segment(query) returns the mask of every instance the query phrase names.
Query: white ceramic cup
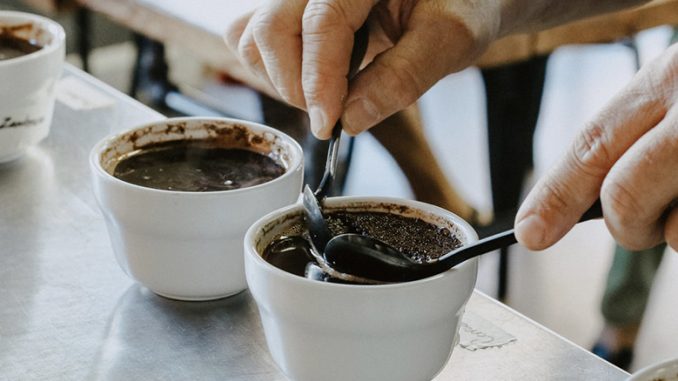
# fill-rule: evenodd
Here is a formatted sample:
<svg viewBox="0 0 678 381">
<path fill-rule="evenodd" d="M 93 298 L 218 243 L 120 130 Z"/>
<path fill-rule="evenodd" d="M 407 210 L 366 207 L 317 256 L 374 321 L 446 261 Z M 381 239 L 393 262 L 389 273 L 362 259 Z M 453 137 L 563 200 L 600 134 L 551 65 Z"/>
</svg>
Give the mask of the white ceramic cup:
<svg viewBox="0 0 678 381">
<path fill-rule="evenodd" d="M 372 381 L 416 381 L 431 380 L 446 364 L 458 339 L 458 329 L 465 306 L 474 288 L 477 271 L 477 260 L 470 260 L 449 271 L 418 281 L 384 285 L 351 285 L 319 282 L 294 275 L 272 266 L 262 258 L 261 254 L 270 241 L 301 219 L 303 209 L 299 204 L 269 213 L 251 226 L 245 237 L 245 267 L 249 288 L 258 306 L 270 353 L 285 375 L 295 381 L 342 381 L 349 380 Z M 338 209 L 353 211 L 384 211 L 422 218 L 426 221 L 453 229 L 465 244 L 477 240 L 477 236 L 469 224 L 450 212 L 434 206 L 414 201 L 377 197 L 341 197 L 327 199 L 324 207 L 329 211 Z"/>
<path fill-rule="evenodd" d="M 90 160 L 95 195 L 105 218 L 113 248 L 119 263 L 127 274 L 157 294 L 178 300 L 206 300 L 224 297 L 240 292 L 246 288 L 243 259 L 243 238 L 248 227 L 261 216 L 296 201 L 300 195 L 303 173 L 303 156 L 301 148 L 292 138 L 272 128 L 250 122 L 221 118 L 176 118 L 148 124 L 102 140 L 91 151 Z M 128 183 L 112 176 L 115 166 L 122 156 L 153 143 L 177 140 L 215 138 L 232 139 L 235 135 L 241 140 L 234 140 L 233 147 L 243 147 L 275 156 L 285 167 L 285 174 L 265 183 L 246 188 L 212 192 L 193 192 L 158 190 Z"/>
<path fill-rule="evenodd" d="M 18 159 L 29 147 L 38 143 L 48 135 L 53 113 L 55 97 L 55 84 L 61 75 L 65 54 L 65 32 L 58 23 L 43 17 L 27 13 L 8 11 L 0 11 L 0 32 L 31 41 L 42 48 L 26 55 L 0 61 L 0 163 Z"/>
<path fill-rule="evenodd" d="M 635 372 L 627 381 L 655 381 L 659 380 L 666 381 L 678 381 L 678 358 L 675 358 L 663 361 L 650 365 Z"/>
</svg>

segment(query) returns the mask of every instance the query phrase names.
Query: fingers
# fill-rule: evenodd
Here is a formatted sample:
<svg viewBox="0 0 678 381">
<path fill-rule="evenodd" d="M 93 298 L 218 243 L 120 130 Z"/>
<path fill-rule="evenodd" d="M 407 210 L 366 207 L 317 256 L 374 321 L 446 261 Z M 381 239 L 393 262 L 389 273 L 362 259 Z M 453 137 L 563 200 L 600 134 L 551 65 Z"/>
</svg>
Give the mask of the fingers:
<svg viewBox="0 0 678 381">
<path fill-rule="evenodd" d="M 227 45 L 234 53 L 235 51 L 237 57 L 249 71 L 259 78 L 272 89 L 275 89 L 266 71 L 261 54 L 254 38 L 254 28 L 255 24 L 253 21 L 256 16 L 256 12 L 251 12 L 238 19 L 227 30 L 224 38 Z"/>
<path fill-rule="evenodd" d="M 669 205 L 678 197 L 678 176 L 676 170 L 678 166 L 678 107 L 667 114 L 665 118 L 654 128 L 641 137 L 618 161 L 605 179 L 601 192 L 601 199 L 605 212 L 605 221 L 611 233 L 622 246 L 632 250 L 639 250 L 659 244 L 666 239 L 664 224 Z"/>
<path fill-rule="evenodd" d="M 358 75 L 352 82 L 342 119 L 344 130 L 350 134 L 355 135 L 375 125 L 391 115 L 415 102 L 419 97 L 439 80 L 449 73 L 465 67 L 473 60 L 477 48 L 475 38 L 460 19 L 440 16 L 440 12 L 435 13 L 425 7 L 419 7 L 413 11 L 409 29 L 405 32 L 395 46 L 380 55 L 362 71 Z M 454 36 L 450 38 L 441 38 L 441 36 Z"/>
<path fill-rule="evenodd" d="M 272 83 L 283 100 L 297 107 L 305 109 L 306 105 L 301 85 L 301 68 L 302 46 L 301 34 L 302 30 L 301 18 L 308 0 L 286 0 L 284 1 L 273 1 L 259 12 L 254 22 L 253 35 L 261 56 L 266 73 Z"/>
<path fill-rule="evenodd" d="M 252 73 L 265 82 L 273 89 L 274 95 L 299 108 L 305 108 L 305 103 L 301 85 L 301 20 L 307 0 L 287 0 L 285 1 L 271 1 L 255 11 L 240 18 L 229 27 L 225 36 L 226 43 L 237 55 L 240 60 Z"/>
<path fill-rule="evenodd" d="M 310 0 L 305 9 L 302 22 L 302 35 L 303 45 L 301 79 L 310 118 L 312 131 L 318 138 L 325 139 L 330 137 L 332 128 L 341 115 L 348 88 L 347 77 L 354 33 L 366 20 L 376 0 Z"/>
<path fill-rule="evenodd" d="M 243 33 L 254 13 L 253 11 L 247 13 L 236 20 L 228 27 L 224 35 L 224 41 L 231 51 L 237 53 L 240 40 L 242 37 Z"/>
<path fill-rule="evenodd" d="M 565 157 L 543 178 L 537 183 L 524 202 L 516 217 L 516 236 L 521 244 L 533 250 L 541 250 L 553 244 L 572 228 L 586 209 L 591 205 L 598 196 L 604 179 L 612 167 L 631 145 L 661 120 L 666 112 L 666 105 L 648 82 L 649 72 L 640 73 L 636 77 L 579 135 Z M 607 203 L 602 206 L 607 217 Z"/>
</svg>

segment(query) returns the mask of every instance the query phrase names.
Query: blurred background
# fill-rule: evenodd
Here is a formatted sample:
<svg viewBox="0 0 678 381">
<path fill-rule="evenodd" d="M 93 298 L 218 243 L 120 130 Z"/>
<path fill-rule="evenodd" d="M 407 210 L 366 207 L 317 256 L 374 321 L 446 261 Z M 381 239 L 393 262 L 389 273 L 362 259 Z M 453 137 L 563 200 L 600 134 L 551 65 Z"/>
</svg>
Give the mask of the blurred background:
<svg viewBox="0 0 678 381">
<path fill-rule="evenodd" d="M 418 102 L 419 124 L 445 180 L 458 197 L 484 217 L 497 211 L 497 173 L 492 178 L 488 130 L 490 120 L 509 134 L 505 141 L 514 136 L 531 140 L 532 132 L 511 131 L 506 126 L 521 109 L 509 104 L 500 112 L 487 99 L 494 95 L 494 102 L 535 103 L 526 115 L 533 120 L 526 129 L 535 128 L 534 139 L 501 160 L 507 161 L 527 155 L 532 157 L 524 173 L 502 173 L 522 186 L 518 196 L 524 195 L 536 178 L 542 175 L 569 145 L 574 136 L 597 111 L 632 78 L 638 66 L 663 52 L 673 36 L 673 27 L 662 24 L 601 43 L 565 44 L 529 59 L 529 65 L 516 68 L 513 60 L 506 65 L 493 63 L 483 69 L 471 68 L 443 79 Z M 0 8 L 42 13 L 62 23 L 68 34 L 68 62 L 167 115 L 227 115 L 275 124 L 281 113 L 295 117 L 279 123 L 298 130 L 306 128 L 303 114 L 271 103 L 218 64 L 218 36 L 226 23 L 237 15 L 211 12 L 218 2 L 202 0 L 193 2 L 138 0 L 112 1 L 84 1 L 86 8 L 67 1 L 45 0 L 2 0 Z M 507 260 L 500 264 L 499 253 L 482 257 L 478 285 L 479 290 L 498 298 L 522 313 L 587 349 L 593 347 L 604 324 L 600 308 L 615 245 L 601 221 L 579 225 L 556 246 L 543 252 L 533 253 L 516 246 L 511 249 Z M 417 179 L 406 173 L 409 162 L 417 158 L 416 151 L 400 158 L 379 135 L 362 134 L 350 144 L 344 187 L 336 191 L 349 195 L 378 195 L 413 198 L 438 191 L 425 185 L 417 192 Z M 678 313 L 678 255 L 668 248 L 656 275 L 639 332 L 630 371 L 678 354 L 678 324 L 674 318 Z M 210 43 L 198 49 L 209 50 L 213 57 L 205 58 L 197 53 L 190 37 L 201 31 L 211 35 Z M 178 38 L 167 38 L 163 25 L 173 30 Z M 324 160 L 321 147 L 317 156 L 307 155 L 307 160 Z M 539 93 L 526 98 L 524 86 Z M 521 72 L 508 80 L 501 79 Z"/>
</svg>

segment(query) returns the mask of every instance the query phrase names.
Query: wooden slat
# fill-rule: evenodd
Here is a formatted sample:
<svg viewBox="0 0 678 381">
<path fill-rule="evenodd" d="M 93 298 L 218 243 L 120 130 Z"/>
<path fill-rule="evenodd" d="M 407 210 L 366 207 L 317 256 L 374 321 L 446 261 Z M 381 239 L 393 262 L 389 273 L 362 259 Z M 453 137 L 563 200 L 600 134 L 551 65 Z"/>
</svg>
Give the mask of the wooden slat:
<svg viewBox="0 0 678 381">
<path fill-rule="evenodd" d="M 266 87 L 260 79 L 254 75 L 240 63 L 234 54 L 227 48 L 221 36 L 206 30 L 197 25 L 190 24 L 152 7 L 148 7 L 136 0 L 78 0 L 83 6 L 106 15 L 115 21 L 139 33 L 167 44 L 173 44 L 189 50 L 209 66 L 224 71 L 229 75 L 259 90 L 266 92 Z M 187 6 L 190 6 L 190 2 L 186 2 Z"/>
<path fill-rule="evenodd" d="M 646 5 L 635 9 L 590 18 L 532 34 L 515 35 L 496 41 L 477 62 L 478 66 L 485 67 L 514 62 L 549 53 L 560 46 L 569 44 L 610 42 L 632 35 L 642 30 L 661 25 L 678 25 L 678 0 L 656 0 Z M 139 0 L 76 0 L 85 6 L 107 15 L 118 22 L 140 33 L 165 43 L 175 44 L 187 48 L 207 64 L 228 74 L 261 90 L 265 88 L 264 84 L 240 64 L 233 53 L 224 44 L 221 36 L 215 31 L 177 17 L 169 12 L 163 12 L 159 7 L 164 3 L 156 3 L 152 7 Z M 219 6 L 222 13 L 230 7 L 239 10 L 246 6 L 238 1 L 225 0 Z M 206 9 L 206 18 L 223 17 L 226 25 L 230 18 L 217 14 L 212 14 Z M 187 7 L 196 7 L 196 2 L 185 2 Z M 182 2 L 173 2 L 171 7 L 184 6 Z M 48 1 L 46 0 L 25 0 L 29 1 Z"/>
<path fill-rule="evenodd" d="M 52 14 L 61 11 L 73 8 L 76 4 L 76 0 L 23 0 L 23 4 L 24 3 L 30 7 L 42 13 Z"/>
<path fill-rule="evenodd" d="M 515 35 L 496 41 L 478 61 L 479 66 L 492 66 L 519 61 L 538 55 L 550 53 L 558 47 L 569 44 L 598 43 L 610 42 L 626 37 L 632 36 L 640 31 L 662 25 L 678 25 L 678 0 L 657 0 L 635 9 L 590 18 L 553 28 L 539 33 Z"/>
</svg>

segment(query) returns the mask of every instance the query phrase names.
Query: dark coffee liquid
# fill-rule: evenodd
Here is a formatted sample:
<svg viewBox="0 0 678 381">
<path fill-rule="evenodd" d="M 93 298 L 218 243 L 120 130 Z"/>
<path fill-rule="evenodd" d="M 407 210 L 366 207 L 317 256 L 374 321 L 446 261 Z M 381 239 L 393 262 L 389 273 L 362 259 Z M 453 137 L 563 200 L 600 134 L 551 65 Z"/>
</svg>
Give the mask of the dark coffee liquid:
<svg viewBox="0 0 678 381">
<path fill-rule="evenodd" d="M 14 36 L 10 34 L 4 34 L 0 34 L 0 60 L 5 60 L 20 57 L 37 51 L 41 49 L 41 47 L 31 42 Z"/>
<path fill-rule="evenodd" d="M 443 227 L 439 227 L 417 218 L 412 218 L 390 213 L 376 212 L 332 212 L 326 216 L 332 234 L 355 233 L 376 238 L 392 246 L 404 254 L 419 262 L 426 262 L 437 258 L 461 246 L 461 242 L 452 231 Z M 283 270 L 302 277 L 307 275 L 309 266 L 317 264 L 310 250 L 308 232 L 300 226 L 294 226 L 267 246 L 262 255 L 263 259 L 275 266 Z M 322 277 L 313 276 L 314 279 L 325 281 L 346 283 L 326 275 Z"/>
<path fill-rule="evenodd" d="M 178 191 L 199 192 L 222 191 L 249 187 L 267 182 L 284 174 L 285 168 L 271 158 L 262 154 L 244 149 L 226 148 L 217 147 L 215 142 L 204 140 L 182 140 L 178 141 L 155 144 L 125 158 L 118 163 L 114 171 L 114 176 L 124 181 L 149 188 Z"/>
</svg>

